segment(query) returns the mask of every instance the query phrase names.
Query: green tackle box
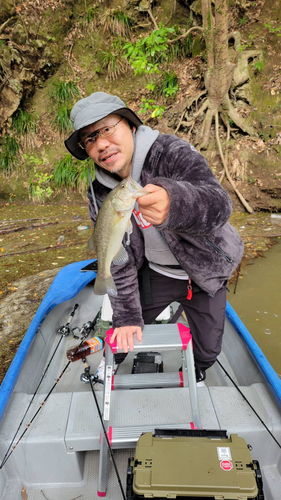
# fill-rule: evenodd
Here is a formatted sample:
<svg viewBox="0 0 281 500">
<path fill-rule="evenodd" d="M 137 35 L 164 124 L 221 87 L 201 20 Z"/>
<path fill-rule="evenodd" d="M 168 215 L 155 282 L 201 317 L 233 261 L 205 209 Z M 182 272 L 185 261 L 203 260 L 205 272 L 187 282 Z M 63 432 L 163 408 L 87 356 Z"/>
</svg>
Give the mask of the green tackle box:
<svg viewBox="0 0 281 500">
<path fill-rule="evenodd" d="M 197 499 L 236 500 L 263 499 L 262 482 L 258 462 L 252 460 L 250 452 L 245 440 L 234 434 L 228 438 L 226 431 L 218 430 L 180 430 L 160 429 L 152 433 L 145 433 L 140 436 L 135 451 L 135 457 L 129 459 L 127 475 L 127 500 L 149 499 Z"/>
</svg>

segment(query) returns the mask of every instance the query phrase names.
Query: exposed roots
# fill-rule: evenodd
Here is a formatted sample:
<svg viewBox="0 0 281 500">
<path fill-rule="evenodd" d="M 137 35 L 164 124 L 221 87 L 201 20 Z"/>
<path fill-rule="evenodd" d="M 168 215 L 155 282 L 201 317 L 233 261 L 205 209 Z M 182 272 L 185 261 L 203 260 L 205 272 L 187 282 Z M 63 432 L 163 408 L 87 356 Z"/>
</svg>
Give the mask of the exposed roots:
<svg viewBox="0 0 281 500">
<path fill-rule="evenodd" d="M 243 206 L 249 213 L 253 213 L 253 210 L 238 189 L 233 180 L 229 172 L 226 159 L 223 153 L 222 147 L 219 135 L 219 116 L 220 116 L 226 128 L 227 135 L 226 140 L 228 143 L 231 133 L 238 130 L 231 127 L 229 121 L 231 120 L 243 131 L 251 135 L 255 135 L 254 129 L 240 116 L 232 105 L 228 96 L 224 101 L 224 105 L 218 109 L 210 102 L 209 97 L 203 100 L 199 109 L 197 109 L 199 99 L 205 95 L 208 91 L 204 91 L 186 102 L 186 105 L 181 115 L 180 120 L 175 131 L 175 135 L 181 126 L 183 126 L 189 129 L 187 138 L 189 141 L 193 129 L 199 116 L 205 113 L 205 115 L 197 141 L 195 141 L 195 144 L 199 150 L 208 148 L 212 123 L 215 119 L 215 130 L 216 140 L 223 167 L 223 172 L 219 180 L 221 183 L 225 175 Z M 191 116 L 187 113 L 196 105 L 196 110 Z"/>
<path fill-rule="evenodd" d="M 253 213 L 253 209 L 251 207 L 240 192 L 236 186 L 233 180 L 230 175 L 223 153 L 221 144 L 219 136 L 219 114 L 217 111 L 215 114 L 215 123 L 216 139 L 221 159 L 225 173 L 226 176 L 234 191 L 241 202 L 245 208 L 249 213 Z"/>
</svg>

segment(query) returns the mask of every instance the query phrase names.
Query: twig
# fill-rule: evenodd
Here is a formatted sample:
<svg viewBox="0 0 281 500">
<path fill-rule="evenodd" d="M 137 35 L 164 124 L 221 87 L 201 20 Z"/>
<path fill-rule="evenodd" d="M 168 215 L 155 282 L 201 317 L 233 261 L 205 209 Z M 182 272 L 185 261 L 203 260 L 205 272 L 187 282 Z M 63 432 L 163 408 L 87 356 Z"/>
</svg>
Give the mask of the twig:
<svg viewBox="0 0 281 500">
<path fill-rule="evenodd" d="M 215 122 L 216 138 L 219 150 L 220 155 L 225 172 L 227 178 L 235 192 L 237 196 L 245 208 L 249 213 L 253 213 L 254 212 L 250 205 L 247 202 L 236 186 L 234 182 L 229 173 L 228 168 L 225 161 L 219 136 L 219 129 L 218 110 L 215 114 Z"/>
</svg>

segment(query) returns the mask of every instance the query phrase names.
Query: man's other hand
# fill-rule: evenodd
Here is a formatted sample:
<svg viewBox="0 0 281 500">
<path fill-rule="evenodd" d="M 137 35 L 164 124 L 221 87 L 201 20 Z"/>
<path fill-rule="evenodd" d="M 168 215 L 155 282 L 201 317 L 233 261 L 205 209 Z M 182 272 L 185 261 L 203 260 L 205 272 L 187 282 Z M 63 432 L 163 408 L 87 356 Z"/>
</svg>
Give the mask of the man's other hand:
<svg viewBox="0 0 281 500">
<path fill-rule="evenodd" d="M 116 338 L 117 340 L 117 345 L 118 349 L 122 349 L 126 353 L 128 352 L 128 348 L 129 346 L 129 350 L 133 350 L 134 346 L 133 339 L 133 334 L 136 333 L 137 335 L 137 340 L 141 342 L 142 336 L 142 331 L 141 327 L 137 326 L 127 326 L 123 327 L 115 328 L 114 331 L 113 335 L 111 336 L 110 343 L 113 343 Z"/>
<path fill-rule="evenodd" d="M 152 184 L 148 184 L 143 188 L 149 192 L 149 194 L 138 198 L 139 210 L 147 222 L 148 222 L 154 225 L 158 225 L 164 222 L 169 212 L 170 206 L 170 199 L 166 190 L 159 186 Z"/>
</svg>

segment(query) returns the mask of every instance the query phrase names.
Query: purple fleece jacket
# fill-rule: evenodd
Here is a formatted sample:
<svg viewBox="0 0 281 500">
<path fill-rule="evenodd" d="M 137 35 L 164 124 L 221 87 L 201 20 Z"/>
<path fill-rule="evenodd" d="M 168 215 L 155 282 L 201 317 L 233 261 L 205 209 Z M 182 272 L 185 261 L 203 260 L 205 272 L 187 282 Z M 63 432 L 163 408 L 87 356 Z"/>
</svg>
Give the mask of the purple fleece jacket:
<svg viewBox="0 0 281 500">
<path fill-rule="evenodd" d="M 151 183 L 161 186 L 168 192 L 170 199 L 170 212 L 164 223 L 155 227 L 159 230 L 175 257 L 194 282 L 211 295 L 216 293 L 231 275 L 243 256 L 243 242 L 235 229 L 227 222 L 231 214 L 232 206 L 229 196 L 214 176 L 205 159 L 192 145 L 174 136 L 160 134 L 150 149 L 144 162 L 140 180 L 142 186 Z M 138 272 L 144 260 L 144 246 L 142 234 L 132 216 L 133 231 L 129 248 L 129 262 L 122 266 L 112 265 L 111 271 L 118 290 L 118 297 L 110 297 L 113 310 L 113 328 L 130 325 L 143 327 L 143 323 L 138 284 Z M 98 204 L 102 203 L 110 190 L 95 179 L 93 185 Z M 91 194 L 88 190 L 90 215 L 95 225 L 96 217 Z"/>
</svg>

